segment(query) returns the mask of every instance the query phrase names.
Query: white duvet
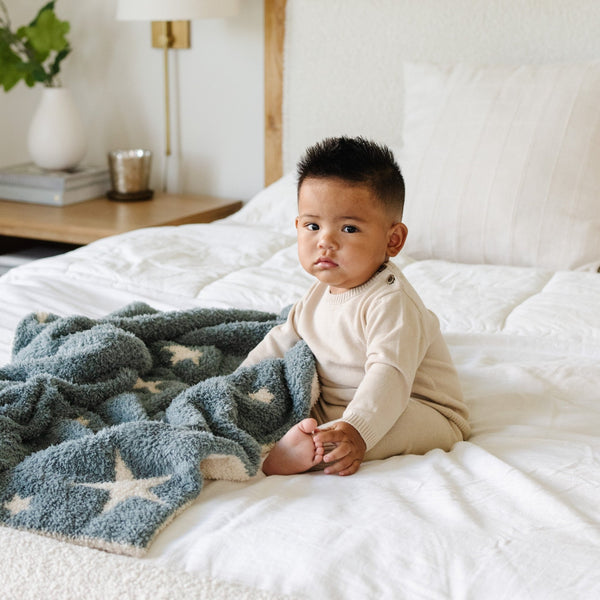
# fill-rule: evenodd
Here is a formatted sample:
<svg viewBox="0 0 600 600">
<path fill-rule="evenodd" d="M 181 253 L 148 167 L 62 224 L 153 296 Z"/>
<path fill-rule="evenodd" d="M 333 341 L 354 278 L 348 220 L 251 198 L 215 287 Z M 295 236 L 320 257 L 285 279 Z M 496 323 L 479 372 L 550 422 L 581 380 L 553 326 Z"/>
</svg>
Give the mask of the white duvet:
<svg viewBox="0 0 600 600">
<path fill-rule="evenodd" d="M 57 558 L 39 589 L 57 590 L 46 597 L 165 597 L 293 597 L 319 599 L 482 598 L 596 599 L 600 597 L 600 274 L 577 272 L 551 272 L 534 269 L 418 261 L 403 256 L 397 261 L 427 304 L 439 317 L 459 372 L 471 414 L 473 437 L 447 453 L 440 451 L 364 464 L 356 475 L 344 479 L 317 473 L 286 477 L 258 477 L 247 483 L 209 482 L 197 501 L 159 535 L 145 559 L 128 559 L 0 528 L 0 592 L 35 598 L 34 581 L 19 584 L 12 574 Z M 279 201 L 292 182 L 285 179 L 267 194 L 258 197 L 235 216 L 213 224 L 149 229 L 102 240 L 71 253 L 19 267 L 0 279 L 0 361 L 9 362 L 12 333 L 19 319 L 32 310 L 98 317 L 137 299 L 164 310 L 197 306 L 241 307 L 277 311 L 296 300 L 311 283 L 296 260 L 293 203 Z M 80 581 L 86 571 L 95 574 L 87 587 Z"/>
</svg>

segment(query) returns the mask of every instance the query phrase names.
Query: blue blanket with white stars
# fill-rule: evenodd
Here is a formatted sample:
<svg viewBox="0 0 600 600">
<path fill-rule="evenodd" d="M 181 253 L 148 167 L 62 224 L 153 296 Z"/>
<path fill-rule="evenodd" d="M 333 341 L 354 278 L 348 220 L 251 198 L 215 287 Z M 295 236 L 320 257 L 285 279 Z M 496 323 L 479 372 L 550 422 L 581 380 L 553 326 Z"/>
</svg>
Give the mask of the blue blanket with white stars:
<svg viewBox="0 0 600 600">
<path fill-rule="evenodd" d="M 122 554 L 142 556 L 160 529 L 199 495 L 205 478 L 243 480 L 254 476 L 260 467 L 261 453 L 307 414 L 318 393 L 314 359 L 308 347 L 301 341 L 281 359 L 269 359 L 249 368 L 236 368 L 246 355 L 282 317 L 256 311 L 206 309 L 160 312 L 138 302 L 98 320 L 80 316 L 61 317 L 44 313 L 31 314 L 17 326 L 11 363 L 0 369 L 0 524 Z"/>
</svg>

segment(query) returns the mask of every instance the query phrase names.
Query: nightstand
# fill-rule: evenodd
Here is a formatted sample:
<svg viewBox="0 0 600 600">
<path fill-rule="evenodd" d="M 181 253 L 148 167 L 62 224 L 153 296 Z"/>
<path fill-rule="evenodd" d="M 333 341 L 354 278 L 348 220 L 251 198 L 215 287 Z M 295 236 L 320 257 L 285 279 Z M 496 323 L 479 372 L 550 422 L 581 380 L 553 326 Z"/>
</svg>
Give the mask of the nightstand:
<svg viewBox="0 0 600 600">
<path fill-rule="evenodd" d="M 0 236 L 7 236 L 80 245 L 105 237 L 144 227 L 210 222 L 227 216 L 237 211 L 242 205 L 242 201 L 228 200 L 206 195 L 156 193 L 152 200 L 136 202 L 115 202 L 103 197 L 61 207 L 57 207 L 10 201 L 0 200 Z"/>
</svg>

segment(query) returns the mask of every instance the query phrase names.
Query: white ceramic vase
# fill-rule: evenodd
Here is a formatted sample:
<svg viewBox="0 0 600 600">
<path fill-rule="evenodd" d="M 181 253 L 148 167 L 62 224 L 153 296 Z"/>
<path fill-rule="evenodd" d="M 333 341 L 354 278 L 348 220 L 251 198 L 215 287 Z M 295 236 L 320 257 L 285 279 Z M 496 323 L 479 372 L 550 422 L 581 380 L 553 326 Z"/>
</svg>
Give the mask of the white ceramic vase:
<svg viewBox="0 0 600 600">
<path fill-rule="evenodd" d="M 41 100 L 32 119 L 28 135 L 28 148 L 30 156 L 33 162 L 40 167 L 51 170 L 65 170 L 74 168 L 83 158 L 87 149 L 86 137 L 82 120 L 72 97 L 70 90 L 63 88 L 44 88 Z"/>
</svg>

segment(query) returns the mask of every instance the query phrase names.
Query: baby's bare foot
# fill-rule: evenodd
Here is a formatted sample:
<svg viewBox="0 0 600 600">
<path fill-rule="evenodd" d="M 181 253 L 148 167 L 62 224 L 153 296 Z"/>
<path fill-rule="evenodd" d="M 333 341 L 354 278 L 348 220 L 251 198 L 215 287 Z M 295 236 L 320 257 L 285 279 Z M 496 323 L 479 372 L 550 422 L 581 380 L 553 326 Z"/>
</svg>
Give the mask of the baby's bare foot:
<svg viewBox="0 0 600 600">
<path fill-rule="evenodd" d="M 285 475 L 301 473 L 320 463 L 324 452 L 323 446 L 314 444 L 312 435 L 318 425 L 316 420 L 312 418 L 306 418 L 288 431 L 274 446 L 263 463 L 262 470 L 267 475 Z"/>
</svg>

